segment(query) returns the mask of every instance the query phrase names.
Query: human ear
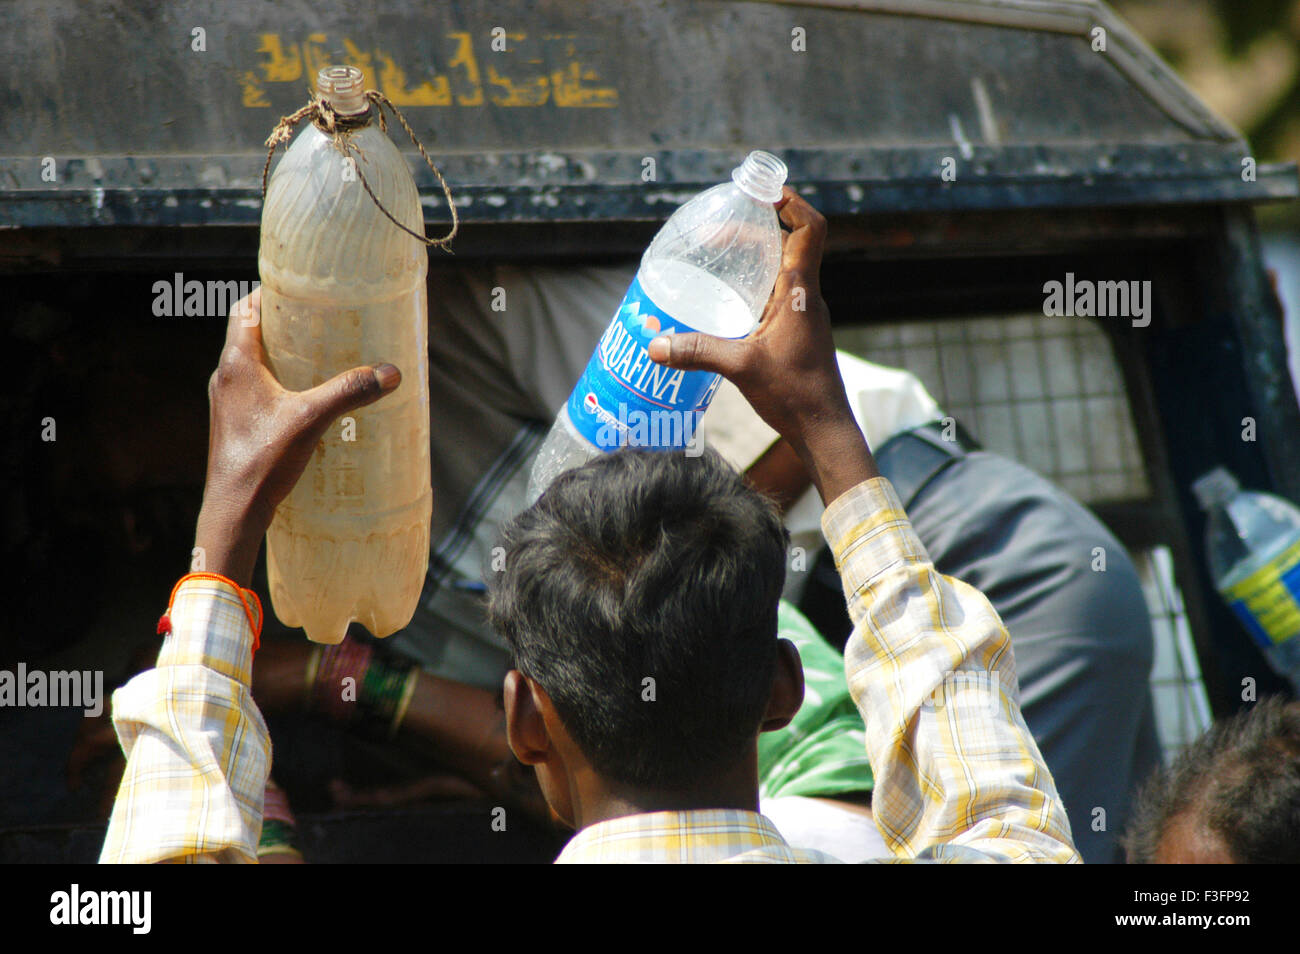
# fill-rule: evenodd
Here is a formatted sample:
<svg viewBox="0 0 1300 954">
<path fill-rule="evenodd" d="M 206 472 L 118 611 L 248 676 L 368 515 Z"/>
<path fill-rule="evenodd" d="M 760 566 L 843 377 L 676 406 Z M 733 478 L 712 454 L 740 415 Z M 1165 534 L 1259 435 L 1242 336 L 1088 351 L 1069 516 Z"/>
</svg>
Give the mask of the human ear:
<svg viewBox="0 0 1300 954">
<path fill-rule="evenodd" d="M 511 751 L 521 763 L 534 766 L 545 762 L 552 749 L 551 740 L 546 728 L 540 704 L 535 694 L 538 689 L 522 672 L 511 669 L 505 676 L 503 690 L 507 739 Z"/>
<path fill-rule="evenodd" d="M 774 731 L 785 727 L 793 718 L 802 704 L 804 696 L 804 675 L 801 659 L 797 648 L 790 640 L 782 638 L 778 642 L 772 689 L 760 731 Z"/>
</svg>

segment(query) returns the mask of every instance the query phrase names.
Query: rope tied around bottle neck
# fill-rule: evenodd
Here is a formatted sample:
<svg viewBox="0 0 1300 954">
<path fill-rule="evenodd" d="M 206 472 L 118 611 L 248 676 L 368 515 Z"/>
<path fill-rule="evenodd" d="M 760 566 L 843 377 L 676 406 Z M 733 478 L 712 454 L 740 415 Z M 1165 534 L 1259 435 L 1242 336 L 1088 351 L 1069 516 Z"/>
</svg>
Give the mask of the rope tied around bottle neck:
<svg viewBox="0 0 1300 954">
<path fill-rule="evenodd" d="M 447 183 L 404 117 L 394 104 L 383 93 L 372 89 L 363 94 L 371 106 L 361 113 L 352 115 L 339 115 L 327 100 L 313 92 L 309 103 L 289 115 L 281 118 L 266 141 L 268 152 L 261 179 L 262 196 L 265 200 L 271 162 L 277 146 L 290 140 L 296 126 L 304 119 L 309 119 L 324 134 L 331 137 L 335 147 L 352 162 L 360 183 L 380 211 L 395 225 L 427 246 L 438 246 L 451 253 L 450 244 L 458 232 L 459 223 L 457 210 Z M 403 225 L 384 206 L 366 181 L 360 165 L 352 156 L 353 151 L 364 160 L 362 150 L 352 141 L 351 132 L 369 125 L 373 117 L 377 117 L 381 131 L 387 134 L 387 122 L 383 112 L 384 105 L 391 110 L 440 184 L 446 198 L 452 221 L 450 229 L 442 238 L 432 239 Z"/>
</svg>

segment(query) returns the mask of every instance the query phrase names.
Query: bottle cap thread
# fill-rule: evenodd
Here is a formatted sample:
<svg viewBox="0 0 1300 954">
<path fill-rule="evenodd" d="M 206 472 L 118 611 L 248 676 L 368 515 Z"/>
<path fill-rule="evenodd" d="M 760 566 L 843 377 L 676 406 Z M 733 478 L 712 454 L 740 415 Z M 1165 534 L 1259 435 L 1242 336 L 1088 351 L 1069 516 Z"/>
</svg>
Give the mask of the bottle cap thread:
<svg viewBox="0 0 1300 954">
<path fill-rule="evenodd" d="M 768 202 L 775 202 L 781 198 L 783 185 L 789 172 L 783 161 L 771 153 L 755 149 L 747 157 L 732 173 L 733 181 L 746 193 L 759 201 Z"/>
<path fill-rule="evenodd" d="M 354 66 L 327 66 L 318 71 L 316 86 L 318 94 L 329 103 L 337 115 L 353 115 L 364 112 L 370 106 L 364 94 L 364 79 L 362 70 Z"/>
</svg>

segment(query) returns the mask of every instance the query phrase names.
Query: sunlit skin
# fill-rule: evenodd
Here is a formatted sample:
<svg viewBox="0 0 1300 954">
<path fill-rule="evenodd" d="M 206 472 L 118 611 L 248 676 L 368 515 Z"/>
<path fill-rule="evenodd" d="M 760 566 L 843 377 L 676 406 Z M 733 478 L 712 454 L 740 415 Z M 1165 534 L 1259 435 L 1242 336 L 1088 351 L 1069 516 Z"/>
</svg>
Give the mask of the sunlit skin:
<svg viewBox="0 0 1300 954">
<path fill-rule="evenodd" d="M 1169 821 L 1165 827 L 1153 859 L 1156 864 L 1236 864 L 1235 860 L 1220 837 L 1213 833 L 1190 812 L 1184 812 Z"/>
</svg>

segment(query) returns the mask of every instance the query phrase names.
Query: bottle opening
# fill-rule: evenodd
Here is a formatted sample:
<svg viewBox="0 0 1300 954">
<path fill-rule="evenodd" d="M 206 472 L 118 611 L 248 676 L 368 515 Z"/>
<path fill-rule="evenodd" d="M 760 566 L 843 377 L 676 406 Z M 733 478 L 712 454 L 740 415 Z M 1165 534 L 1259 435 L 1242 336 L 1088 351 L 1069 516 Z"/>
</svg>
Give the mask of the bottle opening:
<svg viewBox="0 0 1300 954">
<path fill-rule="evenodd" d="M 1233 475 L 1224 468 L 1218 467 L 1203 475 L 1193 482 L 1192 489 L 1202 509 L 1208 510 L 1232 498 L 1239 491 L 1239 484 Z"/>
<path fill-rule="evenodd" d="M 782 160 L 768 152 L 756 150 L 750 153 L 741 165 L 734 170 L 732 176 L 734 182 L 746 193 L 759 201 L 768 202 L 775 202 L 781 198 L 782 188 L 788 174 L 788 169 Z"/>
<path fill-rule="evenodd" d="M 365 111 L 370 106 L 364 95 L 364 80 L 362 70 L 354 66 L 329 66 L 321 69 L 318 73 L 316 84 L 318 94 L 332 106 L 337 115 L 354 115 Z"/>
</svg>

